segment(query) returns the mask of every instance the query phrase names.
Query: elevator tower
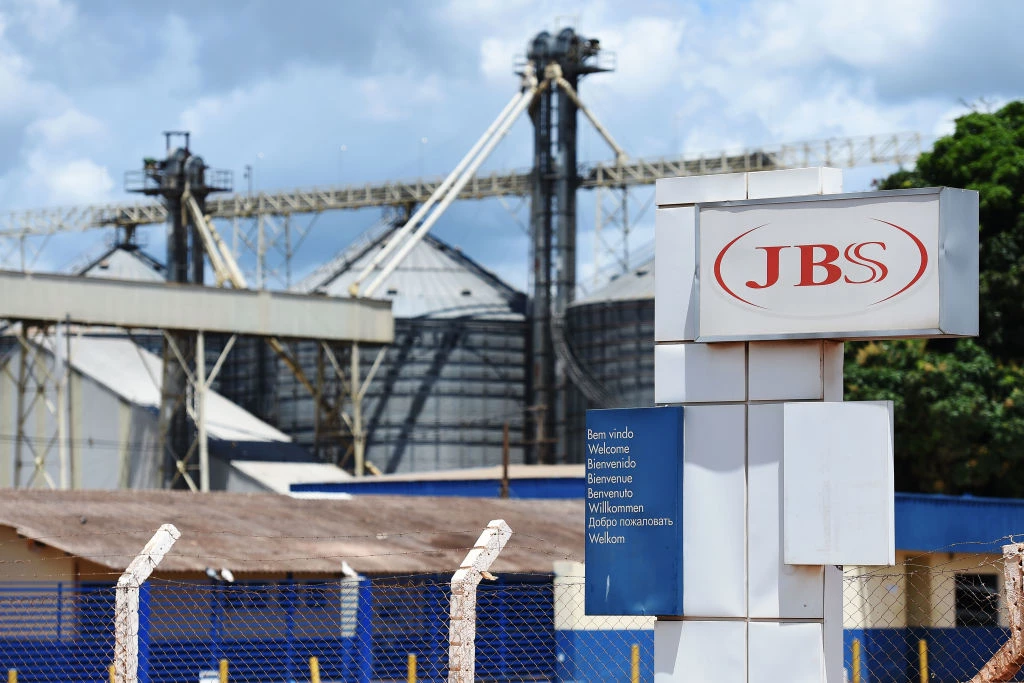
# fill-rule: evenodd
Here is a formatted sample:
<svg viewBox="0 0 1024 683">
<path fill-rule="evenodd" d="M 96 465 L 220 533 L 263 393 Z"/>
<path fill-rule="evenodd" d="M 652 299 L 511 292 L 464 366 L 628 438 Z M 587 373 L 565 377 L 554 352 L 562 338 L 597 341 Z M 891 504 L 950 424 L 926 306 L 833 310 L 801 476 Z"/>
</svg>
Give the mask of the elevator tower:
<svg viewBox="0 0 1024 683">
<path fill-rule="evenodd" d="M 556 358 L 552 324 L 561 318 L 574 298 L 576 283 L 576 192 L 580 182 L 577 167 L 577 105 L 563 87 L 547 87 L 535 98 L 530 111 L 534 129 L 534 157 L 531 196 L 531 242 L 533 289 L 530 312 L 531 364 L 529 370 L 530 422 L 532 428 L 525 438 L 531 446 L 530 461 L 541 464 L 563 462 L 566 454 L 566 372 Z M 534 64 L 539 79 L 563 77 L 575 92 L 582 75 L 609 70 L 598 66 L 599 41 L 579 36 L 573 28 L 565 28 L 553 34 L 546 31 L 538 34 L 530 44 L 527 59 Z"/>
<path fill-rule="evenodd" d="M 213 192 L 232 191 L 232 176 L 230 171 L 208 169 L 200 156 L 192 154 L 189 148 L 190 133 L 183 131 L 166 131 L 165 159 L 161 160 L 150 158 L 144 159 L 142 169 L 126 172 L 125 190 L 161 198 L 167 210 L 168 218 L 166 237 L 166 270 L 168 282 L 203 285 L 206 253 L 193 216 L 184 204 L 189 197 L 193 198 L 204 215 L 207 196 Z M 194 367 L 195 355 L 195 335 L 170 331 L 165 337 L 163 349 L 163 371 L 159 420 L 160 457 L 157 466 L 157 480 L 152 483 L 155 487 L 172 488 L 184 485 L 184 479 L 177 471 L 176 463 L 188 461 L 186 455 L 192 445 L 194 429 L 188 419 L 186 409 L 186 376 L 183 364 Z"/>
</svg>

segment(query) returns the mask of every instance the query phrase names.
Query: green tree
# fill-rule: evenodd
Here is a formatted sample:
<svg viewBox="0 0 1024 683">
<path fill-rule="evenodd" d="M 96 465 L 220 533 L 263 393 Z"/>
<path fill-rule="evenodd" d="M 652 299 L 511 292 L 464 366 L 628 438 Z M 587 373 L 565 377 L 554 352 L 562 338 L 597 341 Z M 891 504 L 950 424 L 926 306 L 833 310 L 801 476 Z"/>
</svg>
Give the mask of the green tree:
<svg viewBox="0 0 1024 683">
<path fill-rule="evenodd" d="M 1024 138 L 1024 102 L 1014 102 L 993 113 L 973 112 L 958 119 L 954 133 L 937 141 L 932 151 L 921 155 L 914 170 L 900 170 L 879 183 L 881 190 L 943 185 L 977 190 L 980 195 L 980 337 L 976 340 L 943 340 L 878 342 L 847 345 L 846 370 L 847 397 L 851 400 L 887 399 L 896 402 L 896 490 L 1024 497 L 1024 373 L 1020 366 L 1024 358 Z"/>
<path fill-rule="evenodd" d="M 880 183 L 880 189 L 938 186 L 959 187 L 978 191 L 980 196 L 981 345 L 1003 361 L 1024 361 L 1024 308 L 1021 304 L 1024 293 L 1024 145 L 1024 101 L 1012 102 L 995 113 L 974 112 L 957 119 L 954 134 L 938 139 L 932 151 L 921 154 L 914 171 L 898 171 Z"/>
</svg>

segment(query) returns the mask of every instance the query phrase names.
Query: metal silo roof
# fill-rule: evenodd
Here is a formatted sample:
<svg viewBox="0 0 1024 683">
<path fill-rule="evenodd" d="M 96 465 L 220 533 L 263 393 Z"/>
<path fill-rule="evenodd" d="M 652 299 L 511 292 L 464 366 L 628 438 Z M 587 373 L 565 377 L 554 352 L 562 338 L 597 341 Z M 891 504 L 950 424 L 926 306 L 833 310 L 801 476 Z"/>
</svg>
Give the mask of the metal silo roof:
<svg viewBox="0 0 1024 683">
<path fill-rule="evenodd" d="M 525 296 L 456 248 L 428 234 L 380 286 L 374 296 L 391 299 L 395 318 L 464 318 L 506 320 L 520 320 L 524 318 Z M 349 297 L 348 288 L 376 252 L 382 248 L 393 233 L 391 229 L 356 242 L 295 287 L 299 291 L 324 293 L 335 297 Z"/>
<path fill-rule="evenodd" d="M 75 269 L 75 274 L 91 277 L 137 281 L 164 281 L 166 278 L 164 266 L 138 248 L 117 245 L 111 248 L 101 255 L 82 266 Z"/>
<path fill-rule="evenodd" d="M 611 301 L 620 301 L 650 299 L 654 299 L 654 257 L 646 261 L 624 273 L 613 277 L 609 283 L 573 303 L 574 306 L 578 306 Z"/>
</svg>

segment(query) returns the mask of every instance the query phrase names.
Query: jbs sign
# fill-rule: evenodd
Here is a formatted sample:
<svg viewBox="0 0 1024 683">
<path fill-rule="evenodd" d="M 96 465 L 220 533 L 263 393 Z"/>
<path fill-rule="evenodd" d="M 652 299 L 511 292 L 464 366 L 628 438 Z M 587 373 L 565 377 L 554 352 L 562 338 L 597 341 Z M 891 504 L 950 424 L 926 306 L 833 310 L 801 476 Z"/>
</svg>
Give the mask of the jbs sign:
<svg viewBox="0 0 1024 683">
<path fill-rule="evenodd" d="M 924 190 L 788 200 L 736 202 L 698 206 L 699 298 L 698 340 L 798 337 L 891 337 L 977 334 L 977 305 L 970 306 L 971 298 L 949 290 L 957 284 L 977 292 L 977 194 L 963 190 L 932 189 Z M 962 298 L 965 305 L 948 306 Z"/>
</svg>

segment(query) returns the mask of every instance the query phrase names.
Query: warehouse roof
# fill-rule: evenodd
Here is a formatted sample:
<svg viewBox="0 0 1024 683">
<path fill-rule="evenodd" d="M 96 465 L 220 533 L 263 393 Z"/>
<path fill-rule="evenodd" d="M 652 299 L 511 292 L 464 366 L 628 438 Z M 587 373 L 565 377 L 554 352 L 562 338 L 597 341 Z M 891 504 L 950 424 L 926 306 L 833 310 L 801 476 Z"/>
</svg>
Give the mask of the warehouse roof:
<svg viewBox="0 0 1024 683">
<path fill-rule="evenodd" d="M 399 266 L 384 281 L 373 295 L 392 300 L 392 310 L 396 318 L 450 318 L 523 319 L 525 310 L 525 296 L 459 250 L 428 234 L 409 253 Z M 294 290 L 310 293 L 316 292 L 338 297 L 349 297 L 348 287 L 368 263 L 387 243 L 396 230 L 378 228 L 373 229 L 297 285 Z M 379 267 L 364 282 L 364 286 L 374 280 Z"/>
<path fill-rule="evenodd" d="M 301 500 L 273 494 L 195 493 L 168 491 L 5 491 L 0 498 L 0 523 L 35 541 L 114 570 L 123 570 L 162 523 L 173 523 L 182 535 L 160 565 L 160 572 L 202 572 L 208 567 L 225 567 L 234 572 L 280 572 L 340 574 L 343 560 L 363 574 L 445 573 L 457 569 L 485 525 L 492 519 L 505 519 L 514 534 L 491 571 L 551 573 L 553 561 L 565 559 L 583 560 L 583 501 L 531 501 L 380 496 L 355 497 L 348 500 Z"/>
<path fill-rule="evenodd" d="M 162 376 L 163 359 L 122 337 L 92 337 L 75 335 L 70 338 L 70 356 L 72 367 L 81 374 L 91 379 L 128 402 L 143 407 L 157 409 L 160 401 L 159 381 Z M 215 392 L 210 391 L 207 396 L 207 424 L 210 438 L 228 441 L 265 441 L 290 442 L 291 438 Z M 42 345 L 48 352 L 54 341 L 50 335 Z"/>
</svg>

